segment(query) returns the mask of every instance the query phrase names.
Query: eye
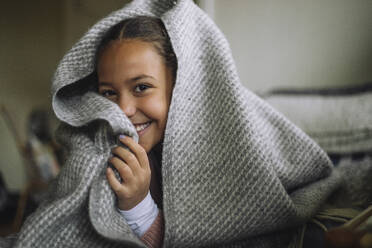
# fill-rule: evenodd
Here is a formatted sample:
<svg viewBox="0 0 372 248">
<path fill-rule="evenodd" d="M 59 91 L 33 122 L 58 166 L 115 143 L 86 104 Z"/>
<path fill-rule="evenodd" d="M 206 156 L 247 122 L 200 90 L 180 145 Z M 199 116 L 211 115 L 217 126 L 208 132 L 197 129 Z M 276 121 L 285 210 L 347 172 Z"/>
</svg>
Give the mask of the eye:
<svg viewBox="0 0 372 248">
<path fill-rule="evenodd" d="M 117 93 L 113 90 L 105 89 L 106 90 L 101 90 L 99 93 L 103 96 L 110 99 L 114 97 L 116 94 Z"/>
<path fill-rule="evenodd" d="M 143 84 L 139 84 L 135 86 L 134 91 L 136 93 L 140 93 L 148 89 L 149 88 L 151 88 L 147 85 Z"/>
</svg>

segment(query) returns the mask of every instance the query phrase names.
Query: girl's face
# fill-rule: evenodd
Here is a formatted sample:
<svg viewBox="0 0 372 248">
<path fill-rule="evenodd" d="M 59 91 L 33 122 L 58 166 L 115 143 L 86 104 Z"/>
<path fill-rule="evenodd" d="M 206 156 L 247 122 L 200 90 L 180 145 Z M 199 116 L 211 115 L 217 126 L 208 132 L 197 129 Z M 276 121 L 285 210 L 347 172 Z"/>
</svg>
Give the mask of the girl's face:
<svg viewBox="0 0 372 248">
<path fill-rule="evenodd" d="M 151 43 L 133 39 L 126 39 L 128 40 L 114 41 L 110 42 L 100 55 L 97 68 L 98 78 L 98 90 L 100 94 L 118 104 L 121 109 L 128 117 L 135 127 L 139 136 L 139 144 L 148 152 L 163 139 L 171 97 L 173 82 L 171 70 L 165 65 L 164 60 L 157 52 Z"/>
</svg>

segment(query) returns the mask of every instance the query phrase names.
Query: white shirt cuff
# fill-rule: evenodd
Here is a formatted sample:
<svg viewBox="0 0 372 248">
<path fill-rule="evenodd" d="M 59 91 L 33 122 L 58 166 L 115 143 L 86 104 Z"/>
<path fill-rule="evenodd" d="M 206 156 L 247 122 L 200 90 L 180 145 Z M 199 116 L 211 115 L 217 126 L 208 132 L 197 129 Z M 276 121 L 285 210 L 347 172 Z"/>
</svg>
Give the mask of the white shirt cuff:
<svg viewBox="0 0 372 248">
<path fill-rule="evenodd" d="M 140 237 L 145 233 L 155 220 L 157 216 L 159 211 L 156 204 L 151 196 L 150 190 L 147 195 L 141 202 L 131 209 L 126 211 L 118 209 L 118 210 L 125 219 L 135 234 Z"/>
</svg>

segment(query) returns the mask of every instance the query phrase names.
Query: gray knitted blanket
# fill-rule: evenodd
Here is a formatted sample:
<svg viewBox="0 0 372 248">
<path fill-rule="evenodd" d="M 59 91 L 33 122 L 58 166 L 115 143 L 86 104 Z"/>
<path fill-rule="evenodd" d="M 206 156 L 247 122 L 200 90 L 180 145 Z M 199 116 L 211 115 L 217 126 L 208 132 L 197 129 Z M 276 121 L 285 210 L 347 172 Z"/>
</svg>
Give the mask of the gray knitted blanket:
<svg viewBox="0 0 372 248">
<path fill-rule="evenodd" d="M 56 72 L 52 88 L 54 112 L 63 123 L 59 131 L 60 142 L 68 149 L 68 156 L 62 171 L 50 189 L 49 196 L 33 215 L 28 218 L 16 238 L 0 242 L 4 246 L 23 247 L 145 247 L 117 211 L 115 196 L 109 186 L 104 173 L 111 147 L 115 146 L 117 135 L 122 133 L 136 137 L 134 128 L 118 106 L 94 92 L 90 75 L 94 69 L 93 59 L 96 47 L 106 30 L 123 19 L 139 15 L 157 16 L 162 19 L 169 33 L 178 61 L 177 78 L 173 92 L 164 139 L 162 168 L 163 182 L 163 209 L 165 221 L 164 247 L 286 247 L 291 239 L 293 229 L 311 218 L 326 199 L 337 186 L 340 178 L 323 150 L 304 133 L 240 83 L 228 44 L 221 32 L 209 18 L 190 0 L 168 1 L 135 0 L 120 10 L 113 13 L 93 26 L 62 60 Z"/>
</svg>

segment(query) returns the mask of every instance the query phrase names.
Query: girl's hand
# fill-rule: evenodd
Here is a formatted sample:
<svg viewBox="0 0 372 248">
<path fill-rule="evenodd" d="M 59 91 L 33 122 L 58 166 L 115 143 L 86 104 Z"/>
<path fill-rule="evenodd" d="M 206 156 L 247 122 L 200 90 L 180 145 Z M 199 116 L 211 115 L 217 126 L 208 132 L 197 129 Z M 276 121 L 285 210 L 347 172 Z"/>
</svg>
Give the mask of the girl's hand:
<svg viewBox="0 0 372 248">
<path fill-rule="evenodd" d="M 118 198 L 118 207 L 122 210 L 128 210 L 134 207 L 145 198 L 149 190 L 151 175 L 151 171 L 146 151 L 130 137 L 124 137 L 119 140 L 131 150 L 129 150 L 119 146 L 113 149 L 112 151 L 115 156 L 109 159 L 109 161 L 117 170 L 122 180 L 121 183 L 115 176 L 113 171 L 109 166 L 107 169 L 107 177 L 108 181 Z"/>
</svg>

